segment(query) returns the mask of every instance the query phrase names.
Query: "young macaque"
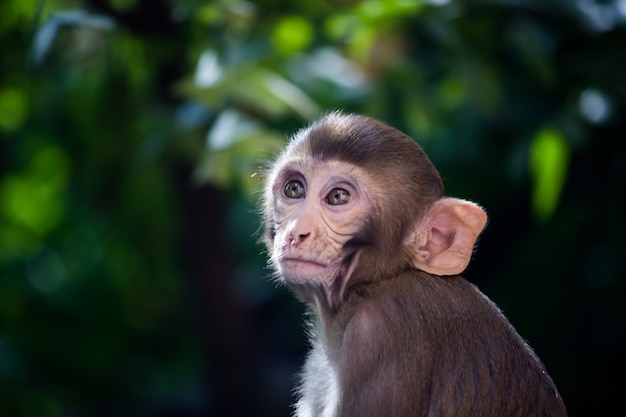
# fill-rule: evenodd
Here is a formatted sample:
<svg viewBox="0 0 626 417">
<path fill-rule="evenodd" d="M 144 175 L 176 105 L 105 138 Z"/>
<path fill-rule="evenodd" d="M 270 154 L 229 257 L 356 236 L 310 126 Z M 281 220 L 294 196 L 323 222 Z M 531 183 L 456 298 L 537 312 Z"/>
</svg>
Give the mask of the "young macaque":
<svg viewBox="0 0 626 417">
<path fill-rule="evenodd" d="M 443 196 L 442 179 L 419 145 L 406 135 L 378 121 L 363 116 L 332 113 L 296 134 L 268 172 L 264 194 L 264 237 L 277 278 L 310 306 L 312 319 L 310 333 L 312 346 L 299 383 L 296 413 L 298 417 L 370 417 L 393 416 L 455 417 L 566 416 L 564 404 L 541 362 L 496 306 L 474 286 L 458 275 L 468 266 L 476 241 L 488 221 L 485 211 L 472 202 Z"/>
</svg>

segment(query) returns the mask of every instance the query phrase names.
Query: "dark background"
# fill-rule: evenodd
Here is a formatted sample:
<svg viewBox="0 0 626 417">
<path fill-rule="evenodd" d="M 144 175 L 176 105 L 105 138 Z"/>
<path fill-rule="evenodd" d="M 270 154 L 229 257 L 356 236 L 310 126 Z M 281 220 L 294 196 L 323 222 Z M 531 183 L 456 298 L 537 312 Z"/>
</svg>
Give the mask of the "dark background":
<svg viewBox="0 0 626 417">
<path fill-rule="evenodd" d="M 478 201 L 491 217 L 466 276 L 492 298 L 539 354 L 558 387 L 572 416 L 622 416 L 626 341 L 626 133 L 626 1 L 563 1 L 273 0 L 242 1 L 148 0 L 5 0 L 0 3 L 0 413 L 4 416 L 288 416 L 294 379 L 306 349 L 302 306 L 269 279 L 262 247 L 257 245 L 259 170 L 293 132 L 327 110 L 341 109 L 368 114 L 407 132 L 420 142 L 442 174 L 449 195 Z"/>
</svg>

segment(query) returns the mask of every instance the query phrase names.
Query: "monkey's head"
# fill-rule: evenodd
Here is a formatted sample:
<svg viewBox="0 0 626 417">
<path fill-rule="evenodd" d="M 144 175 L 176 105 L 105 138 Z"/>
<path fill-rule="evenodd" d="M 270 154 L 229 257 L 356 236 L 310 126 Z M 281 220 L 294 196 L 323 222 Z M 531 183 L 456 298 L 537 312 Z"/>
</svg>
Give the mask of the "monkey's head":
<svg viewBox="0 0 626 417">
<path fill-rule="evenodd" d="M 295 134 L 286 148 L 277 159 L 269 173 L 264 194 L 264 240 L 269 250 L 271 262 L 279 275 L 290 287 L 297 289 L 301 287 L 318 289 L 339 303 L 347 290 L 355 284 L 389 278 L 406 268 L 416 268 L 434 275 L 455 275 L 461 273 L 469 262 L 476 239 L 486 224 L 487 216 L 481 208 L 470 202 L 444 197 L 440 176 L 419 145 L 403 133 L 385 124 L 363 116 L 332 113 Z"/>
</svg>

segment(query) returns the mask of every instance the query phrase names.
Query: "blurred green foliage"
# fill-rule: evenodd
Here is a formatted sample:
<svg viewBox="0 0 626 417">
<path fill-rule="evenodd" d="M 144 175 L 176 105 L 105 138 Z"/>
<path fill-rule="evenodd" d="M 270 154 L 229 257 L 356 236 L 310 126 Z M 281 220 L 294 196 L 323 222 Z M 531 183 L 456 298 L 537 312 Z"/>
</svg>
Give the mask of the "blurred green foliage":
<svg viewBox="0 0 626 417">
<path fill-rule="evenodd" d="M 573 416 L 620 415 L 626 344 L 626 225 L 623 204 L 626 199 L 626 152 L 624 110 L 626 103 L 626 1 L 369 0 L 317 1 L 253 0 L 4 0 L 0 6 L 0 414 L 9 416 L 190 415 L 289 415 L 290 390 L 305 347 L 300 324 L 301 307 L 272 284 L 255 233 L 259 225 L 255 206 L 265 161 L 281 148 L 289 134 L 324 112 L 339 109 L 369 114 L 404 130 L 420 142 L 442 174 L 449 194 L 481 202 L 490 214 L 490 223 L 467 275 L 492 297 L 543 358 Z"/>
<path fill-rule="evenodd" d="M 530 152 L 530 173 L 533 190 L 531 207 L 535 216 L 540 220 L 544 220 L 552 216 L 557 207 L 568 170 L 569 145 L 559 130 L 543 129 L 532 140 Z"/>
</svg>

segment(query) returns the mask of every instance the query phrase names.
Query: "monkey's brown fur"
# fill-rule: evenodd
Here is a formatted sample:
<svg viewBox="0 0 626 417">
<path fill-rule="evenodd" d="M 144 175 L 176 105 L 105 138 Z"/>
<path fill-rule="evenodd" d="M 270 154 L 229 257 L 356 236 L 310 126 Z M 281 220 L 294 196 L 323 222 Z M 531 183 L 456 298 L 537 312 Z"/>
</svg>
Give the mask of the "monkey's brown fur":
<svg viewBox="0 0 626 417">
<path fill-rule="evenodd" d="M 436 276 L 417 269 L 411 261 L 412 249 L 405 244 L 407 233 L 443 195 L 443 187 L 438 173 L 420 147 L 406 135 L 380 122 L 361 116 L 334 113 L 296 134 L 274 165 L 273 174 L 294 161 L 312 159 L 322 166 L 327 161 L 342 161 L 353 165 L 370 174 L 373 205 L 361 229 L 343 245 L 344 266 L 338 274 L 337 282 L 344 286 L 342 292 L 333 291 L 333 297 L 309 296 L 318 293 L 314 284 L 298 285 L 285 281 L 301 298 L 310 304 L 315 318 L 312 334 L 313 351 L 306 365 L 301 390 L 303 397 L 323 384 L 325 370 L 336 370 L 340 396 L 335 411 L 327 415 L 346 417 L 385 416 L 464 417 L 567 416 L 565 407 L 555 387 L 540 361 L 492 302 L 475 287 L 459 276 Z M 275 237 L 274 202 L 276 188 L 270 183 L 266 190 L 264 204 L 265 242 L 271 253 Z M 329 412 L 321 403 L 313 406 L 313 416 Z"/>
<path fill-rule="evenodd" d="M 415 270 L 408 270 L 392 278 L 352 291 L 346 300 L 347 318 L 342 339 L 336 345 L 343 395 L 338 416 L 448 416 L 452 417 L 565 416 L 566 412 L 559 394 L 538 358 L 516 332 L 493 303 L 471 284 L 459 276 L 437 277 Z"/>
</svg>

